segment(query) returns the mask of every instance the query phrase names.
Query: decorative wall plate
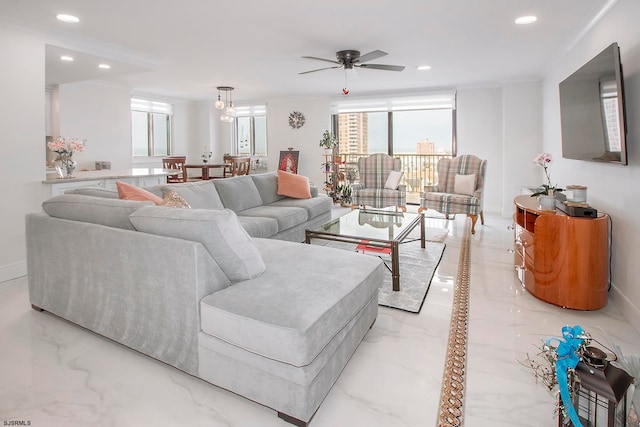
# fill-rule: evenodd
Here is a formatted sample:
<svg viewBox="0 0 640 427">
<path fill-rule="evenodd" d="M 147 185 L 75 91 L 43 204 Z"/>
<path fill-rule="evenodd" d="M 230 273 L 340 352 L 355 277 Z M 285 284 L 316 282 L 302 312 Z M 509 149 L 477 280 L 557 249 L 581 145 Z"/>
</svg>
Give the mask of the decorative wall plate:
<svg viewBox="0 0 640 427">
<path fill-rule="evenodd" d="M 291 112 L 288 119 L 289 125 L 292 129 L 297 129 L 303 126 L 305 122 L 305 118 L 303 114 L 301 112 L 297 111 L 292 111 L 294 112 Z"/>
</svg>

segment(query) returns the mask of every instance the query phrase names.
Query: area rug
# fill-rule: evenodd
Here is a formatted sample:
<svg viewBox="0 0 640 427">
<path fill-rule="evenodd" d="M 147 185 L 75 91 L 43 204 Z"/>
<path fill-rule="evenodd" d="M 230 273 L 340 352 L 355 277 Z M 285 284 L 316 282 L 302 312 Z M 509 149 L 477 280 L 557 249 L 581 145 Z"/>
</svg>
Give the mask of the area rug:
<svg viewBox="0 0 640 427">
<path fill-rule="evenodd" d="M 381 255 L 380 257 L 389 268 L 385 269 L 383 283 L 379 290 L 378 301 L 379 305 L 416 313 L 420 312 L 428 291 L 434 274 L 444 252 L 445 244 L 441 242 L 426 241 L 425 249 L 420 248 L 420 241 L 412 241 L 408 237 L 408 242 L 401 244 L 399 250 L 400 278 L 400 290 L 393 292 L 392 287 L 392 281 L 390 269 L 391 261 L 389 255 Z M 327 246 L 353 251 L 357 250 L 355 245 L 341 242 L 329 242 Z M 379 256 L 378 254 L 366 254 L 365 256 Z"/>
</svg>

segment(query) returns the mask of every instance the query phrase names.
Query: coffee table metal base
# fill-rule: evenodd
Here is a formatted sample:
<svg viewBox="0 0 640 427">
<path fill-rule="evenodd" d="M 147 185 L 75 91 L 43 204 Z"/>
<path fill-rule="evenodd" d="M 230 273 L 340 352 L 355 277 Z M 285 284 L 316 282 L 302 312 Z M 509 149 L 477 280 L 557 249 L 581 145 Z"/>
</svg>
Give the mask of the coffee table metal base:
<svg viewBox="0 0 640 427">
<path fill-rule="evenodd" d="M 420 226 L 420 236 L 421 248 L 425 249 L 425 226 L 423 214 L 418 214 L 411 221 L 407 227 L 402 230 L 402 232 L 390 240 L 372 238 L 363 236 L 349 235 L 324 231 L 322 227 L 316 230 L 305 230 L 305 243 L 310 244 L 311 239 L 321 239 L 340 242 L 350 243 L 358 245 L 365 240 L 367 241 L 366 245 L 371 247 L 380 248 L 390 248 L 391 263 L 392 285 L 393 291 L 400 291 L 399 245 L 403 242 L 412 230 L 418 225 Z M 357 213 L 359 211 L 352 211 L 349 215 Z"/>
</svg>

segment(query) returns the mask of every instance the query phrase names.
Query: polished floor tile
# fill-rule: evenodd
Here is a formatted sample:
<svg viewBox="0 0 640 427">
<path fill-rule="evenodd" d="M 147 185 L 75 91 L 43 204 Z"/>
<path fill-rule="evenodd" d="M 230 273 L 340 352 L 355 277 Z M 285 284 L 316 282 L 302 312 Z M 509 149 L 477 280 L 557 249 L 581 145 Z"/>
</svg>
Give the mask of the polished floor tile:
<svg viewBox="0 0 640 427">
<path fill-rule="evenodd" d="M 32 426 L 117 426 L 287 426 L 272 410 L 218 388 L 51 315 L 33 311 L 29 305 L 26 277 L 0 284 L 0 421 L 30 421 Z M 640 353 L 640 337 L 612 306 L 593 312 L 565 310 L 543 303 L 522 290 L 513 272 L 512 257 L 507 251 L 512 245 L 507 219 L 487 214 L 485 226 L 477 225 L 477 234 L 472 238 L 468 358 L 465 400 L 465 426 L 553 426 L 553 399 L 520 362 L 544 338 L 557 335 L 564 324 L 579 324 L 604 343 L 609 336 L 628 353 Z M 459 216 L 453 220 L 427 219 L 430 227 L 448 227 L 447 247 L 422 310 L 418 315 L 381 307 L 377 321 L 356 352 L 312 421 L 312 426 L 436 426 L 451 309 L 464 218 Z"/>
</svg>

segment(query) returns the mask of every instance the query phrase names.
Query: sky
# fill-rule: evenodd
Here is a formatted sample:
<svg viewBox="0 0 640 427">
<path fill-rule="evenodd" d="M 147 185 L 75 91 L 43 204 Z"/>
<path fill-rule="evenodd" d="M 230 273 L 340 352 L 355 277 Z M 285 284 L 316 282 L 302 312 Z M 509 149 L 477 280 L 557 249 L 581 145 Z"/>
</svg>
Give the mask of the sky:
<svg viewBox="0 0 640 427">
<path fill-rule="evenodd" d="M 397 111 L 393 113 L 394 149 L 394 154 L 410 154 L 416 152 L 416 143 L 426 138 L 435 143 L 436 151 L 446 151 L 451 152 L 452 138 L 451 110 L 441 110 Z M 387 112 L 369 113 L 368 124 L 369 152 L 387 152 Z"/>
</svg>

